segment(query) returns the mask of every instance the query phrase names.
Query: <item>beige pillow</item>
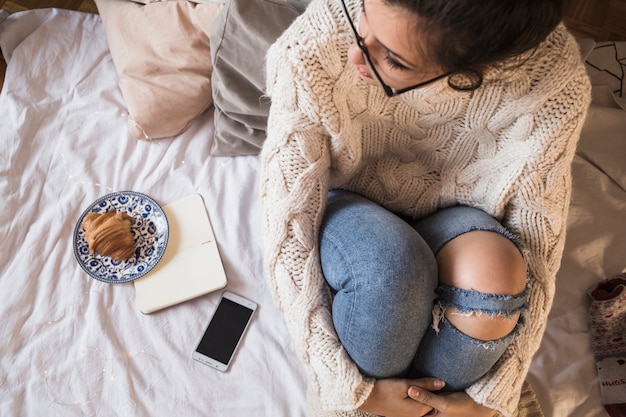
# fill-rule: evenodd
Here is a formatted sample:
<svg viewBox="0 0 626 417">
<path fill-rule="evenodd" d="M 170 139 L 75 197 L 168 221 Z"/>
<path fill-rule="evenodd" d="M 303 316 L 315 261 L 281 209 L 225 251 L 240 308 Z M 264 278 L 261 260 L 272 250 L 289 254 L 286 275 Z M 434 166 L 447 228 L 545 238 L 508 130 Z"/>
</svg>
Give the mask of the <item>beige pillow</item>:
<svg viewBox="0 0 626 417">
<path fill-rule="evenodd" d="M 115 67 L 119 75 L 119 85 L 128 108 L 128 126 L 132 136 L 139 139 L 152 139 L 176 136 L 188 128 L 192 121 L 212 104 L 211 75 L 213 69 L 210 54 L 209 29 L 222 7 L 221 3 L 198 4 L 186 1 L 167 1 L 144 5 L 124 0 L 96 0 Z"/>
<path fill-rule="evenodd" d="M 270 103 L 265 96 L 265 57 L 269 47 L 297 17 L 299 13 L 290 3 L 282 0 L 230 0 L 216 20 L 210 33 L 211 41 L 211 53 L 214 65 L 212 80 L 213 86 L 215 133 L 211 148 L 211 154 L 217 156 L 255 155 L 259 153 L 266 136 L 266 126 Z"/>
</svg>

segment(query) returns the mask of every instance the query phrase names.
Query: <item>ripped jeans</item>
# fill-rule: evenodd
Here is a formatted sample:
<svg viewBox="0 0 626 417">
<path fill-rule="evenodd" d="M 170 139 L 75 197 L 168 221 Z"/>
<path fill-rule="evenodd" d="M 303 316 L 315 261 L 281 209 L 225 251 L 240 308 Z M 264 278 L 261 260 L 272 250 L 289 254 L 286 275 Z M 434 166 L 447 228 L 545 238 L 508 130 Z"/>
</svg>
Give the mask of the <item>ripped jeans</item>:
<svg viewBox="0 0 626 417">
<path fill-rule="evenodd" d="M 514 237 L 493 218 L 480 210 L 464 206 L 456 206 L 441 210 L 423 219 L 408 221 L 357 194 L 333 189 L 328 196 L 328 204 L 320 232 L 320 254 L 323 273 L 334 294 L 332 309 L 333 322 L 341 342 L 352 359 L 363 373 L 374 378 L 405 377 L 414 378 L 428 376 L 438 377 L 446 382 L 446 390 L 459 392 L 475 382 L 492 368 L 517 334 L 519 323 L 509 335 L 494 341 L 481 341 L 466 335 L 455 328 L 443 315 L 443 308 L 454 307 L 461 312 L 496 315 L 511 315 L 526 308 L 526 292 L 515 296 L 488 294 L 454 288 L 439 283 L 435 255 L 444 244 L 461 234 L 474 230 L 488 230 L 502 234 L 516 243 Z"/>
</svg>

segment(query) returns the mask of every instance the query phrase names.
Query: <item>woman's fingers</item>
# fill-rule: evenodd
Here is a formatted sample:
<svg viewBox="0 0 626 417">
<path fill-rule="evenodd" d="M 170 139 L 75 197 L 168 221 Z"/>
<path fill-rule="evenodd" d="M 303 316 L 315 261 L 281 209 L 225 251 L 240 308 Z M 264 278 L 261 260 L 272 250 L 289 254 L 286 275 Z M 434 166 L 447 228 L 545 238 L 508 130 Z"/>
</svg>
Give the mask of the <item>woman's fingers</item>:
<svg viewBox="0 0 626 417">
<path fill-rule="evenodd" d="M 445 396 L 440 396 L 430 392 L 427 388 L 418 386 L 411 386 L 408 391 L 408 395 L 412 399 L 430 407 L 436 410 L 444 410 L 446 406 L 447 401 Z"/>
<path fill-rule="evenodd" d="M 433 378 L 422 378 L 418 379 L 382 379 L 375 382 L 373 390 L 363 404 L 358 408 L 373 414 L 398 417 L 408 417 L 423 416 L 432 410 L 432 407 L 420 401 L 416 401 L 410 397 L 409 392 L 412 387 L 421 390 L 437 390 L 442 388 L 444 384 L 440 380 Z"/>
<path fill-rule="evenodd" d="M 431 407 L 435 410 L 432 415 L 437 415 L 441 417 L 464 417 L 468 416 L 479 417 L 494 417 L 495 411 L 491 409 L 474 402 L 472 398 L 464 392 L 458 392 L 439 394 L 435 393 L 416 385 L 412 385 L 408 390 L 408 394 L 409 398 L 426 406 Z"/>
<path fill-rule="evenodd" d="M 429 391 L 437 391 L 445 387 L 445 382 L 437 378 L 421 378 L 419 379 L 409 380 L 409 383 L 414 386 L 422 388 Z"/>
</svg>

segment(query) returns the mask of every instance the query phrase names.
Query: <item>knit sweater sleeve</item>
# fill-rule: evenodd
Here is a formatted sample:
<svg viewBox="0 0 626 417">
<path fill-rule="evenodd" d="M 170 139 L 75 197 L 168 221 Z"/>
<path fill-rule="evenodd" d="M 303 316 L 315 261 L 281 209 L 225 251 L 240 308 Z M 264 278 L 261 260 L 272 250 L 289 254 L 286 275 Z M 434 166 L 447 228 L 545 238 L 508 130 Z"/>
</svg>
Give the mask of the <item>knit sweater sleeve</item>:
<svg viewBox="0 0 626 417">
<path fill-rule="evenodd" d="M 503 415 L 509 417 L 513 416 L 517 407 L 522 385 L 530 366 L 533 355 L 538 349 L 544 332 L 555 291 L 556 275 L 560 267 L 565 241 L 567 217 L 571 191 L 571 166 L 590 100 L 590 86 L 582 62 L 571 62 L 575 68 L 569 72 L 575 74 L 563 83 L 560 90 L 545 99 L 534 114 L 534 126 L 529 139 L 541 137 L 536 143 L 541 144 L 541 149 L 537 149 L 540 158 L 530 159 L 504 210 L 503 224 L 520 237 L 522 251 L 528 268 L 529 305 L 519 335 L 491 371 L 466 391 L 476 401 L 497 410 Z"/>
<path fill-rule="evenodd" d="M 267 61 L 267 92 L 272 101 L 267 130 L 267 138 L 262 150 L 261 189 L 264 247 L 264 270 L 275 301 L 283 313 L 299 356 L 305 365 L 309 378 L 309 389 L 323 408 L 335 410 L 354 410 L 367 398 L 373 386 L 373 381 L 362 376 L 343 348 L 334 329 L 330 312 L 330 296 L 321 269 L 319 254 L 318 233 L 323 215 L 329 184 L 330 161 L 328 132 L 321 125 L 324 111 L 311 92 L 311 79 L 316 78 L 316 83 L 323 82 L 323 78 L 314 74 L 298 74 L 302 69 L 302 53 L 290 55 L 291 46 L 280 40 L 270 49 Z"/>
</svg>

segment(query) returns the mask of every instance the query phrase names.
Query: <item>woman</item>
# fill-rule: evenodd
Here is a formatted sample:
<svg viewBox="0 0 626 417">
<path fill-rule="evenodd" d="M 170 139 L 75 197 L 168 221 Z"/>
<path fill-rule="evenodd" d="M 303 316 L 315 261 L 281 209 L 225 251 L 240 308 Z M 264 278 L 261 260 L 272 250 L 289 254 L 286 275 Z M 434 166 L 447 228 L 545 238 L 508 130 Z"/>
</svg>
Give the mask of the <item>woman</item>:
<svg viewBox="0 0 626 417">
<path fill-rule="evenodd" d="M 267 57 L 267 91 L 272 100 L 266 141 L 262 151 L 262 191 L 266 271 L 275 299 L 285 315 L 297 349 L 308 370 L 312 412 L 326 415 L 372 413 L 393 417 L 422 415 L 469 416 L 513 415 L 531 358 L 539 345 L 554 292 L 554 283 L 563 249 L 566 216 L 570 192 L 570 166 L 590 98 L 590 89 L 575 41 L 559 23 L 564 13 L 564 1 L 452 0 L 315 0 L 271 48 Z"/>
</svg>

